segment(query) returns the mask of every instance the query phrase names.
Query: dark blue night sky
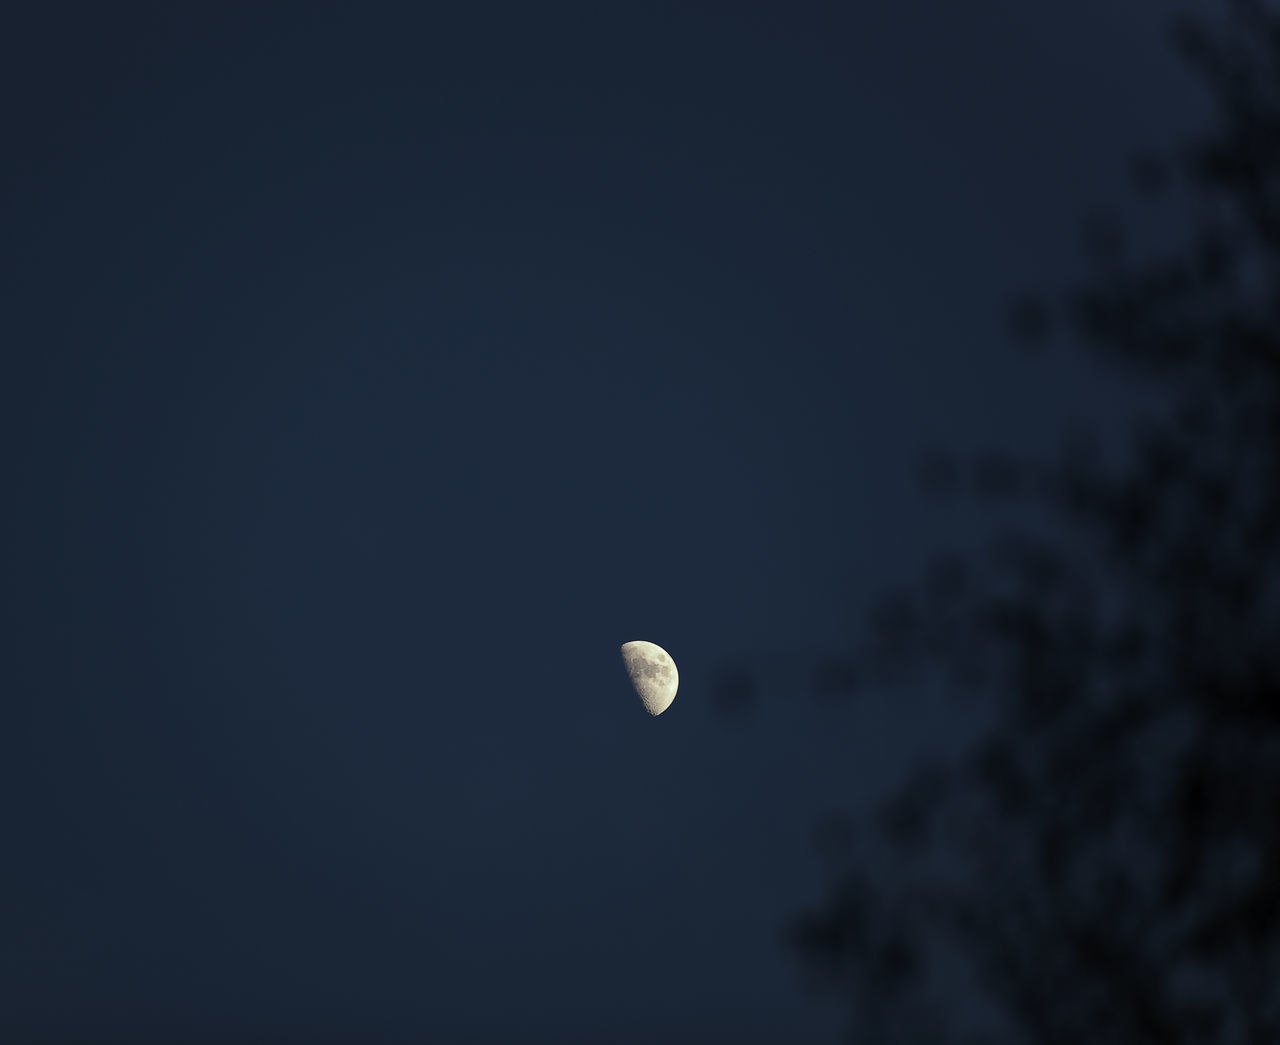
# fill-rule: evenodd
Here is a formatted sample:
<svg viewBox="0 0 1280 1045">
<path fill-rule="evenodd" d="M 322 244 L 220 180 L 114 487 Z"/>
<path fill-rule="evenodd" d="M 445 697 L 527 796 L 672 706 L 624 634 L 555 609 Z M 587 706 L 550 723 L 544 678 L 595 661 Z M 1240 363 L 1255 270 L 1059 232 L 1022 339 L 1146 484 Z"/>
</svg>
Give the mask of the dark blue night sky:
<svg viewBox="0 0 1280 1045">
<path fill-rule="evenodd" d="M 1130 150 L 1166 144 L 1199 118 L 1197 89 L 1163 42 L 1164 4 L 885 3 L 25 4 L 0 15 L 0 419 L 5 441 L 3 902 L 0 906 L 0 1042 L 818 1043 L 840 1029 L 778 944 L 778 925 L 821 886 L 810 829 L 828 809 L 861 806 L 918 753 L 973 730 L 958 710 L 871 696 L 834 709 L 809 698 L 806 659 L 842 646 L 867 599 L 973 520 L 939 514 L 914 489 L 914 462 L 925 448 L 1051 443 L 1064 416 L 1114 414 L 1122 399 L 1068 360 L 1028 361 L 1007 346 L 1001 312 L 1010 292 L 1060 278 L 1072 266 L 1076 217 L 1120 191 Z M 681 692 L 669 712 L 650 720 L 628 688 L 617 646 L 636 637 L 661 643 L 680 664 Z M 710 698 L 721 671 L 746 663 L 771 680 L 753 708 L 727 719 Z"/>
</svg>

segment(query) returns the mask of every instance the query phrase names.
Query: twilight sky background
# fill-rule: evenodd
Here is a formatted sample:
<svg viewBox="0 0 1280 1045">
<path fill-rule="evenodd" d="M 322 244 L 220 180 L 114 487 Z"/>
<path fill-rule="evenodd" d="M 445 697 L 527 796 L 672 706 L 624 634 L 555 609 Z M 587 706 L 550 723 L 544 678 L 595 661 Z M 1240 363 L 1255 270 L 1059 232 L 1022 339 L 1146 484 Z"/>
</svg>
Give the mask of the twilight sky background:
<svg viewBox="0 0 1280 1045">
<path fill-rule="evenodd" d="M 1198 88 L 1165 44 L 1166 3 L 878 0 L 863 3 L 29 4 L 0 14 L 0 423 L 4 436 L 4 899 L 0 903 L 0 1041 L 71 1042 L 821 1043 L 836 1040 L 837 1013 L 809 997 L 776 932 L 822 885 L 810 829 L 830 809 L 862 807 L 917 757 L 977 728 L 962 709 L 874 693 L 834 709 L 807 695 L 806 665 L 850 637 L 864 602 L 944 543 L 976 534 L 977 516 L 942 513 L 915 490 L 916 456 L 929 447 L 1051 446 L 1063 418 L 1120 416 L 1125 394 L 1068 358 L 1025 359 L 1004 338 L 1002 310 L 1011 291 L 1052 284 L 1076 269 L 1076 221 L 1092 204 L 1123 200 L 1129 153 L 1178 141 L 1208 112 Z M 616 648 L 633 637 L 660 642 L 678 661 L 682 688 L 671 711 L 651 721 L 629 690 Z M 710 697 L 720 671 L 737 663 L 767 670 L 767 692 L 742 720 L 724 721 Z"/>
</svg>

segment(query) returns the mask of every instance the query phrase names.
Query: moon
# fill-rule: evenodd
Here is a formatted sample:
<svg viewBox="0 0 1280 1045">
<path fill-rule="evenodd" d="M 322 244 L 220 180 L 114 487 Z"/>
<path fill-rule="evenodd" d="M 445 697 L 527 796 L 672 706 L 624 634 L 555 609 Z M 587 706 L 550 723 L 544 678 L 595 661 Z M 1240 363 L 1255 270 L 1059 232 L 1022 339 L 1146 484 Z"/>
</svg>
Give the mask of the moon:
<svg viewBox="0 0 1280 1045">
<path fill-rule="evenodd" d="M 678 672 L 674 661 L 664 649 L 652 642 L 638 640 L 622 643 L 621 652 L 625 668 L 636 691 L 646 711 L 653 716 L 659 715 L 669 707 L 674 699 L 678 685 Z"/>
</svg>

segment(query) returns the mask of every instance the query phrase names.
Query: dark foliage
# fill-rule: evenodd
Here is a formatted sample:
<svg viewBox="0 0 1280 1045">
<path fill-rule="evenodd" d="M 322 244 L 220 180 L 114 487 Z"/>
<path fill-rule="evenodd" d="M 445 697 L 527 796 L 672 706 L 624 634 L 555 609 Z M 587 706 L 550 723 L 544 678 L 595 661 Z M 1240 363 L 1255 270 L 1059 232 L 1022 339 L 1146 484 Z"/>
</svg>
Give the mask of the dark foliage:
<svg viewBox="0 0 1280 1045">
<path fill-rule="evenodd" d="M 1039 341 L 1056 324 L 1078 345 L 1151 387 L 1160 406 L 1137 428 L 1127 454 L 1110 461 L 1082 441 L 1048 464 L 993 456 L 968 470 L 940 457 L 927 460 L 922 477 L 936 490 L 970 486 L 980 495 L 1039 499 L 1061 524 L 1000 537 L 985 560 L 941 560 L 916 585 L 886 598 L 871 619 L 860 661 L 817 676 L 821 687 L 839 689 L 854 677 L 882 680 L 920 669 L 996 700 L 997 726 L 976 752 L 952 765 L 926 768 L 894 794 L 872 826 L 876 845 L 835 846 L 829 824 L 820 837 L 825 855 L 843 854 L 826 901 L 789 927 L 788 942 L 835 994 L 849 1002 L 858 1041 L 1174 1042 L 1280 1042 L 1280 18 L 1241 0 L 1223 27 L 1178 22 L 1174 43 L 1203 75 L 1220 107 L 1217 131 L 1179 156 L 1137 160 L 1132 177 L 1141 196 L 1186 199 L 1189 231 L 1181 248 L 1139 261 L 1114 218 L 1091 218 L 1084 229 L 1092 273 L 1054 309 L 1037 296 L 1017 300 L 1010 322 L 1018 336 Z"/>
</svg>

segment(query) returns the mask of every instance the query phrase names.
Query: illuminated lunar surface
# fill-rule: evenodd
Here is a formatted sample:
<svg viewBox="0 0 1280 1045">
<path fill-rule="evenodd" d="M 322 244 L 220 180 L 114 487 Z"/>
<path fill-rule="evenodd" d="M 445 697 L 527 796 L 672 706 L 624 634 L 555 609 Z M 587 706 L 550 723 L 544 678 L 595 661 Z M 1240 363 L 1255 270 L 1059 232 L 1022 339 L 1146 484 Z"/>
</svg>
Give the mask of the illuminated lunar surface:
<svg viewBox="0 0 1280 1045">
<path fill-rule="evenodd" d="M 659 715 L 669 707 L 674 699 L 678 685 L 678 672 L 674 661 L 666 651 L 654 643 L 641 640 L 625 642 L 621 647 L 623 662 L 633 685 L 645 709 L 653 716 Z"/>
</svg>

